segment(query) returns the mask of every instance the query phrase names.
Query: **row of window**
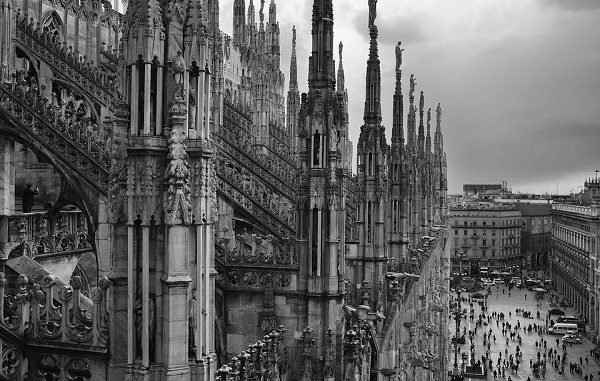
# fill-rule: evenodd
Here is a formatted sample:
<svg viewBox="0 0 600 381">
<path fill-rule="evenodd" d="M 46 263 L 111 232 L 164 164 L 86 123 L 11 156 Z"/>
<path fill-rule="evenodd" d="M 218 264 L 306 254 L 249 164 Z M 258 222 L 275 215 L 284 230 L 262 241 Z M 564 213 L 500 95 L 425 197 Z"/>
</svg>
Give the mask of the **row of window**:
<svg viewBox="0 0 600 381">
<path fill-rule="evenodd" d="M 506 236 L 513 235 L 518 236 L 520 232 L 520 229 L 503 229 L 499 230 L 502 236 Z M 481 235 L 483 236 L 487 236 L 487 231 L 485 230 L 481 230 Z M 468 230 L 463 230 L 463 234 L 461 235 L 465 236 L 469 235 Z M 459 235 L 459 231 L 460 230 L 456 229 L 454 231 L 454 235 L 457 236 Z M 478 230 L 473 230 L 471 234 L 475 235 L 479 234 Z M 496 236 L 496 230 L 492 230 L 491 232 L 491 236 Z"/>
</svg>

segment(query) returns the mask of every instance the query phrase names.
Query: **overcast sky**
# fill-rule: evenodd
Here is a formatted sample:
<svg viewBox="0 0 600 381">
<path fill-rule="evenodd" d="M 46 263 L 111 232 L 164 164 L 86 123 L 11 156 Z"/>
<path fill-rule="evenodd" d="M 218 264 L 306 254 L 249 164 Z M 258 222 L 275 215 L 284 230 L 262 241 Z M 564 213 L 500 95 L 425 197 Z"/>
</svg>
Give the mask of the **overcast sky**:
<svg viewBox="0 0 600 381">
<path fill-rule="evenodd" d="M 394 46 L 401 40 L 403 48 L 403 91 L 408 104 L 409 75 L 414 72 L 417 80 L 417 93 L 424 90 L 426 107 L 434 109 L 439 101 L 443 107 L 442 127 L 448 162 L 449 192 L 461 193 L 463 183 L 500 183 L 505 178 L 513 191 L 549 193 L 561 192 L 578 191 L 584 180 L 600 167 L 600 0 L 379 0 L 377 21 L 382 75 L 382 112 L 387 134 L 391 136 L 395 57 Z M 350 138 L 356 143 L 362 123 L 365 93 L 365 73 L 368 54 L 368 0 L 334 0 L 334 43 L 344 42 L 344 65 L 350 104 Z M 282 68 L 288 80 L 292 25 L 297 27 L 298 74 L 301 93 L 307 91 L 307 69 L 311 46 L 310 37 L 312 0 L 280 0 L 276 1 L 281 33 Z M 221 29 L 232 34 L 232 0 L 221 0 Z M 270 0 L 264 6 L 267 20 Z M 258 20 L 259 0 L 254 0 Z"/>
</svg>

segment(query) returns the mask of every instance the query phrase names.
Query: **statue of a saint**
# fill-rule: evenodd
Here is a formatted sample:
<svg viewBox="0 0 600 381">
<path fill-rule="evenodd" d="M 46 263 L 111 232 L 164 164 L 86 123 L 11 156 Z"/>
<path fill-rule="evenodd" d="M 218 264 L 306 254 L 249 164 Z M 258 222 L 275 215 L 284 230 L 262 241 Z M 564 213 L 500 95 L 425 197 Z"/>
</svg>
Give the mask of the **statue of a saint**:
<svg viewBox="0 0 600 381">
<path fill-rule="evenodd" d="M 197 308 L 196 289 L 193 289 L 191 298 L 189 302 L 188 311 L 188 325 L 189 331 L 188 329 L 189 339 L 189 355 L 193 356 L 195 357 L 197 349 L 195 341 L 195 332 L 197 328 Z"/>
<path fill-rule="evenodd" d="M 184 82 L 185 64 L 184 58 L 181 51 L 178 51 L 176 55 L 173 60 L 173 74 L 175 83 L 179 85 L 183 85 Z"/>
<path fill-rule="evenodd" d="M 414 98 L 414 93 L 416 84 L 416 80 L 415 79 L 414 74 L 411 74 L 410 79 L 410 87 L 409 96 L 410 98 Z"/>
<path fill-rule="evenodd" d="M 438 103 L 437 110 L 437 120 L 439 121 L 441 120 L 442 110 L 441 105 L 442 104 Z"/>
<path fill-rule="evenodd" d="M 399 41 L 395 49 L 396 55 L 396 67 L 395 71 L 398 72 L 400 69 L 401 64 L 402 66 L 402 53 L 404 49 L 402 48 L 401 47 L 401 42 Z"/>
<path fill-rule="evenodd" d="M 374 27 L 374 23 L 377 16 L 377 12 L 376 8 L 377 0 L 368 0 L 369 8 L 369 28 L 370 30 L 373 25 Z"/>
<path fill-rule="evenodd" d="M 427 114 L 427 127 L 431 126 L 430 125 L 431 117 L 431 108 L 429 108 Z"/>
</svg>

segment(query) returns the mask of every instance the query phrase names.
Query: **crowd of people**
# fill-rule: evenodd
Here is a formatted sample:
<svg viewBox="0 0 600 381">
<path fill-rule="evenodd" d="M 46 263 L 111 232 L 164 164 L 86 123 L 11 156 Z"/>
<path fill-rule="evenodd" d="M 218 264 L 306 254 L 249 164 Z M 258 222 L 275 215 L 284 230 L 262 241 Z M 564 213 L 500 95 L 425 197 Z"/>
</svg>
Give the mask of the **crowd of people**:
<svg viewBox="0 0 600 381">
<path fill-rule="evenodd" d="M 589 356 L 572 359 L 573 354 L 569 353 L 572 343 L 568 346 L 557 337 L 547 337 L 548 329 L 554 322 L 547 315 L 544 322 L 541 311 L 531 311 L 521 308 L 517 308 L 513 311 L 509 310 L 497 311 L 489 310 L 488 296 L 492 293 L 491 287 L 483 299 L 473 299 L 470 295 L 466 297 L 461 297 L 461 302 L 468 303 L 468 312 L 465 316 L 470 323 L 468 332 L 466 326 L 462 327 L 462 335 L 468 337 L 469 353 L 468 359 L 469 368 L 487 375 L 511 381 L 513 376 L 521 374 L 520 379 L 524 379 L 526 374 L 529 381 L 533 378 L 544 378 L 551 367 L 560 375 L 564 375 L 567 368 L 570 374 L 578 376 L 587 381 L 594 381 L 594 374 L 583 371 L 583 363 L 589 364 Z M 535 336 L 535 345 L 533 353 L 529 355 L 523 355 L 523 335 Z M 483 351 L 476 354 L 476 344 L 479 340 L 483 346 Z M 504 286 L 496 286 L 496 296 L 498 297 L 501 288 L 504 292 Z M 537 302 L 536 309 L 542 307 L 541 302 Z M 465 303 L 460 307 L 466 312 Z M 599 371 L 596 379 L 600 379 Z"/>
</svg>

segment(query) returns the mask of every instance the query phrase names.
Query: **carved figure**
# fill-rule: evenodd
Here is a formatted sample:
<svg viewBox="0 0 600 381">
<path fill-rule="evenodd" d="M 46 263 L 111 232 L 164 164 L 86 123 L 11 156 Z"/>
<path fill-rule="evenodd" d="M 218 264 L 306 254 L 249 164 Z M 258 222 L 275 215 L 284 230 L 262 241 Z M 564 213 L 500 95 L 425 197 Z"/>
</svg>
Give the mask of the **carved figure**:
<svg viewBox="0 0 600 381">
<path fill-rule="evenodd" d="M 143 313 L 142 290 L 138 289 L 136 296 L 134 307 L 135 315 L 136 342 L 137 352 L 141 357 L 142 351 L 142 347 L 143 317 Z M 148 318 L 149 322 L 149 328 L 148 332 L 149 340 L 149 352 L 152 357 L 154 350 L 154 341 L 155 333 L 154 329 L 155 325 L 155 308 L 154 299 L 150 295 L 149 302 L 149 314 Z"/>
<path fill-rule="evenodd" d="M 429 127 L 431 119 L 431 108 L 429 108 L 427 114 L 427 126 Z"/>
<path fill-rule="evenodd" d="M 416 80 L 415 79 L 414 74 L 411 74 L 410 79 L 410 87 L 409 96 L 411 99 L 414 98 L 414 93 L 416 84 Z"/>
<path fill-rule="evenodd" d="M 188 314 L 189 314 L 188 318 L 189 338 L 189 354 L 195 357 L 197 349 L 195 341 L 195 333 L 197 326 L 197 308 L 196 289 L 193 289 L 191 298 L 189 302 L 188 309 Z"/>
<path fill-rule="evenodd" d="M 184 58 L 181 51 L 178 51 L 176 55 L 173 60 L 173 74 L 175 83 L 179 85 L 183 85 L 184 82 L 185 64 Z"/>
<path fill-rule="evenodd" d="M 404 49 L 402 48 L 401 47 L 401 42 L 399 41 L 395 49 L 396 57 L 396 66 L 395 70 L 397 73 L 400 69 L 401 64 L 402 66 L 402 53 Z"/>
<path fill-rule="evenodd" d="M 442 110 L 441 105 L 439 102 L 438 104 L 436 112 L 437 110 L 437 119 L 438 121 L 441 120 Z"/>
<path fill-rule="evenodd" d="M 375 20 L 377 16 L 377 9 L 376 11 L 377 0 L 369 0 L 368 5 L 369 3 L 369 28 L 370 28 L 375 25 L 374 24 Z"/>
</svg>

